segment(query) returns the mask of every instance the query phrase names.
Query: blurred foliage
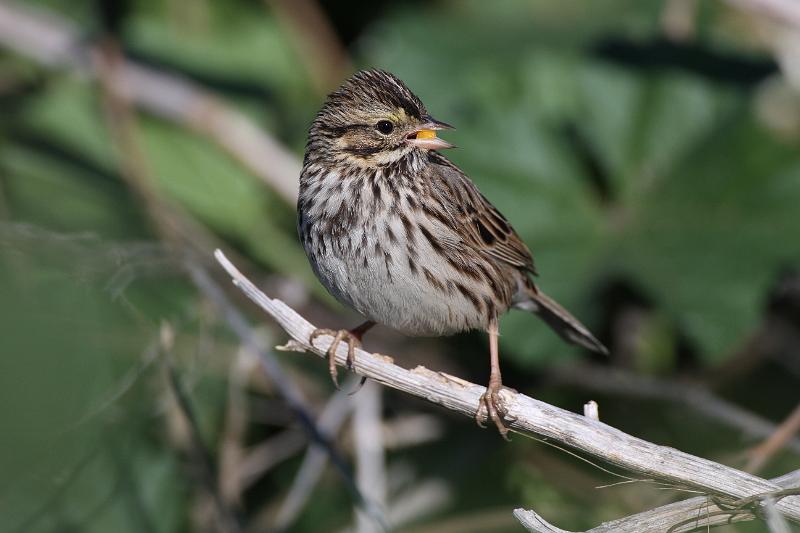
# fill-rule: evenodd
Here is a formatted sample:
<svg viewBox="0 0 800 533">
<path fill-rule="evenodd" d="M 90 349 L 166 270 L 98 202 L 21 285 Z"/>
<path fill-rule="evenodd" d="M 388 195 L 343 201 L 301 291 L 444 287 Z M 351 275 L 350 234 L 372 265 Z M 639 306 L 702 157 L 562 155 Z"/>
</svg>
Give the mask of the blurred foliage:
<svg viewBox="0 0 800 533">
<path fill-rule="evenodd" d="M 729 31 L 722 6 L 702 3 L 694 42 L 677 44 L 660 37 L 661 0 L 599 0 L 589 3 L 546 1 L 376 3 L 352 20 L 346 16 L 354 3 L 322 3 L 345 35 L 356 64 L 393 70 L 421 97 L 433 115 L 458 127 L 446 136 L 461 148 L 449 154 L 511 221 L 533 251 L 543 288 L 612 341 L 607 286 L 620 279 L 652 310 L 637 368 L 667 374 L 678 365 L 678 346 L 688 346 L 699 368 L 725 363 L 760 325 L 768 290 L 781 270 L 800 263 L 800 157 L 796 139 L 777 138 L 753 112 L 761 81 L 778 75 L 772 60 Z M 0 379 L 0 531 L 177 531 L 190 529 L 194 489 L 181 478 L 183 458 L 169 451 L 161 364 L 143 359 L 163 320 L 178 325 L 178 354 L 209 444 L 218 441 L 225 395 L 224 370 L 236 347 L 232 338 L 204 316 L 200 299 L 174 265 L 162 259 L 143 210 L 120 177 L 95 85 L 68 73 L 48 72 L 25 58 L 4 54 L 0 63 L 0 307 L 1 341 Z M 253 0 L 142 0 L 115 14 L 126 53 L 141 62 L 193 80 L 221 95 L 301 156 L 307 127 L 325 95 L 315 93 L 287 29 L 264 3 Z M 295 235 L 293 209 L 206 138 L 154 117 L 141 116 L 138 125 L 148 161 L 160 191 L 265 271 L 293 277 L 320 294 Z M 532 506 L 562 518 L 561 527 L 587 527 L 626 511 L 609 496 L 599 508 L 561 493 L 526 455 L 530 442 L 514 443 L 507 454 L 498 451 L 496 439 L 484 435 L 445 462 L 452 440 L 409 454 L 408 460 L 451 478 L 466 477 L 458 503 L 463 511 L 477 505 Z M 524 313 L 504 317 L 502 344 L 508 366 L 526 377 L 556 360 L 579 355 Z M 324 486 L 331 496 L 304 515 L 300 529 L 310 530 L 321 520 L 342 527 L 350 520 L 348 503 L 333 478 Z M 27 1 L 78 22 L 89 40 L 101 32 L 94 2 Z M 257 488 L 255 500 L 287 487 L 294 470 L 287 468 Z M 479 494 L 496 471 L 501 488 L 485 502 Z M 497 454 L 474 472 L 464 472 L 463 463 L 477 464 L 489 448 Z M 481 342 L 466 349 L 482 370 L 485 356 Z M 114 394 L 133 372 L 136 378 L 118 399 Z M 476 440 L 471 426 L 452 437 Z M 718 451 L 698 444 L 697 453 Z M 629 411 L 611 411 L 626 421 Z"/>
<path fill-rule="evenodd" d="M 418 19 L 413 12 L 371 33 L 370 64 L 386 65 L 420 93 L 431 111 L 459 128 L 450 136 L 462 149 L 451 155 L 510 219 L 534 252 L 544 288 L 575 309 L 606 276 L 622 275 L 644 289 L 697 344 L 701 357 L 718 361 L 742 341 L 757 320 L 765 292 L 780 266 L 800 258 L 800 240 L 776 246 L 773 235 L 790 235 L 800 224 L 797 148 L 774 139 L 751 116 L 749 87 L 729 86 L 678 66 L 653 72 L 620 63 L 564 44 L 564 38 L 551 40 L 553 19 L 536 16 L 520 19 L 518 11 L 484 13 L 476 6 L 457 14 L 457 23 L 443 27 L 439 18 Z M 551 335 L 531 335 L 528 317 L 511 315 L 504 325 L 504 340 L 520 357 L 559 357 L 563 350 Z M 660 2 L 640 2 L 626 10 L 640 16 L 619 19 L 615 32 L 633 49 L 648 17 L 652 29 Z M 603 27 L 584 28 L 587 33 L 613 31 L 604 17 L 568 16 L 564 27 L 577 19 Z M 493 39 L 460 39 L 457 34 L 492 35 Z M 467 67 L 452 57 L 470 58 Z M 541 10 L 553 11 L 552 4 L 544 2 Z M 582 41 L 586 33 L 573 32 Z"/>
</svg>

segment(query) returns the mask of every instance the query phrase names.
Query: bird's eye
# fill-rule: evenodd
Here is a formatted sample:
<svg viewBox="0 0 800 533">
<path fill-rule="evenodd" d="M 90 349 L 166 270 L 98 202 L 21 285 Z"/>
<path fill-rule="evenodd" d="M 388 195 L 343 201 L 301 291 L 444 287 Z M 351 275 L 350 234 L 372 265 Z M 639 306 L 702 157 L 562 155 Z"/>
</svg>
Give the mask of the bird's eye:
<svg viewBox="0 0 800 533">
<path fill-rule="evenodd" d="M 375 128 L 381 133 L 385 135 L 389 134 L 393 131 L 394 127 L 393 123 L 388 120 L 382 120 L 376 123 Z"/>
</svg>

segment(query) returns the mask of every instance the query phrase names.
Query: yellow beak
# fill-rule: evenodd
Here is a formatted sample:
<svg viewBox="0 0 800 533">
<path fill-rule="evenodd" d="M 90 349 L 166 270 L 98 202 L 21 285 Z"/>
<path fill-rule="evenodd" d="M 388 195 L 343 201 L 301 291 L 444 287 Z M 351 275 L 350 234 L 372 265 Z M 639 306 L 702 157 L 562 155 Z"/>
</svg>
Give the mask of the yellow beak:
<svg viewBox="0 0 800 533">
<path fill-rule="evenodd" d="M 432 150 L 454 148 L 454 145 L 444 140 L 437 137 L 436 130 L 447 129 L 454 129 L 448 124 L 436 120 L 427 115 L 422 118 L 426 121 L 414 132 L 407 137 L 406 142 L 416 147 L 423 149 Z"/>
<path fill-rule="evenodd" d="M 419 130 L 416 134 L 415 139 L 433 139 L 437 137 L 437 135 L 435 131 L 431 129 L 421 129 L 423 130 Z"/>
</svg>

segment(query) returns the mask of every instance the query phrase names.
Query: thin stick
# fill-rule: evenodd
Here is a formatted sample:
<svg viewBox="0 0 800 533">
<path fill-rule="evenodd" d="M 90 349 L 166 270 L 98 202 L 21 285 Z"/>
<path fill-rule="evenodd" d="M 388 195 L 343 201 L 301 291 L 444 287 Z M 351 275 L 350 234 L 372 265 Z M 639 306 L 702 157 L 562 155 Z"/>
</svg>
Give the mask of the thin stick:
<svg viewBox="0 0 800 533">
<path fill-rule="evenodd" d="M 796 440 L 795 436 L 800 430 L 800 403 L 785 420 L 776 429 L 766 440 L 754 448 L 749 453 L 750 458 L 745 470 L 752 472 L 757 471 L 773 456 L 784 447 Z"/>
<path fill-rule="evenodd" d="M 549 373 L 548 377 L 558 384 L 567 384 L 574 385 L 590 390 L 618 396 L 629 396 L 662 400 L 681 404 L 714 421 L 735 429 L 750 437 L 762 439 L 774 434 L 779 429 L 775 423 L 716 395 L 706 387 L 700 384 L 669 381 L 638 375 L 619 369 L 613 369 L 590 364 L 560 367 Z M 796 453 L 800 453 L 800 440 L 789 434 L 785 443 L 786 447 Z"/>
<path fill-rule="evenodd" d="M 308 449 L 298 470 L 294 480 L 276 516 L 273 529 L 277 531 L 285 531 L 292 525 L 307 502 L 323 473 L 328 457 L 326 451 L 316 444 L 312 444 Z M 348 380 L 343 391 L 337 391 L 328 403 L 319 418 L 318 423 L 320 430 L 330 437 L 336 435 L 351 411 L 351 399 L 345 391 L 350 390 L 356 385 L 356 380 Z"/>
<path fill-rule="evenodd" d="M 204 442 L 197 418 L 191 400 L 182 383 L 173 363 L 171 341 L 165 340 L 162 344 L 161 354 L 167 378 L 167 383 L 178 408 L 188 425 L 190 437 L 189 441 L 191 454 L 199 468 L 199 472 L 202 484 L 211 498 L 216 512 L 219 530 L 230 533 L 241 531 L 242 527 L 238 517 L 226 504 L 219 488 L 216 465 L 211 453 Z M 162 334 L 162 338 L 170 339 L 171 335 Z"/>
<path fill-rule="evenodd" d="M 354 415 L 352 423 L 356 460 L 356 477 L 357 483 L 362 492 L 368 492 L 372 497 L 375 504 L 385 508 L 387 501 L 387 477 L 385 467 L 385 456 L 381 423 L 382 419 L 382 390 L 375 382 L 367 382 L 359 393 L 358 398 L 352 397 L 354 405 Z M 376 531 L 368 516 L 356 509 L 356 533 L 372 533 Z"/>
<path fill-rule="evenodd" d="M 334 89 L 353 68 L 347 52 L 322 8 L 316 0 L 266 0 L 267 5 L 271 6 L 278 19 L 287 31 L 318 92 L 324 94 Z"/>
</svg>

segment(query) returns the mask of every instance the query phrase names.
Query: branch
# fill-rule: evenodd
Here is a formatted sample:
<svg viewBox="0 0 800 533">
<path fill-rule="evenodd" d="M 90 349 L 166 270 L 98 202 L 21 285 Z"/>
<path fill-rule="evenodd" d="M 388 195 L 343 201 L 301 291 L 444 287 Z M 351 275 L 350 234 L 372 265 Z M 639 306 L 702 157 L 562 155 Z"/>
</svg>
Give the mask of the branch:
<svg viewBox="0 0 800 533">
<path fill-rule="evenodd" d="M 353 67 L 347 52 L 326 14 L 316 0 L 265 0 L 280 23 L 284 26 L 316 88 L 317 92 L 324 95 L 337 87 Z"/>
<path fill-rule="evenodd" d="M 668 401 L 683 405 L 712 420 L 735 429 L 750 437 L 764 439 L 774 434 L 779 426 L 771 421 L 721 398 L 701 384 L 676 381 L 670 381 L 639 375 L 620 369 L 610 368 L 592 364 L 573 365 L 555 368 L 548 375 L 556 384 L 578 386 L 588 390 L 616 396 L 628 396 Z M 796 453 L 800 453 L 800 439 L 793 437 L 793 433 L 789 433 L 781 444 Z"/>
<path fill-rule="evenodd" d="M 274 190 L 290 205 L 296 202 L 298 187 L 297 177 L 301 169 L 300 161 L 279 142 L 262 130 L 243 114 L 225 104 L 209 92 L 186 79 L 171 75 L 124 60 L 118 65 L 118 74 L 129 99 L 146 111 L 161 118 L 175 122 L 208 137 Z M 90 60 L 94 48 L 86 43 L 77 28 L 64 19 L 55 15 L 0 1 L 0 45 L 52 68 L 70 69 L 90 78 L 96 75 Z"/>
<path fill-rule="evenodd" d="M 189 451 L 198 468 L 198 480 L 210 497 L 215 511 L 216 519 L 216 524 L 219 530 L 231 533 L 241 531 L 242 527 L 239 517 L 228 507 L 219 489 L 217 468 L 211 452 L 203 439 L 197 416 L 189 396 L 183 385 L 173 362 L 172 350 L 174 339 L 172 331 L 165 323 L 161 329 L 161 349 L 162 361 L 166 372 L 167 384 L 180 414 L 187 425 L 189 432 L 188 438 Z"/>
<path fill-rule="evenodd" d="M 602 524 L 584 533 L 665 533 L 679 533 L 705 529 L 709 527 L 753 519 L 754 515 L 746 509 L 733 511 L 729 508 L 722 509 L 708 497 L 702 496 L 662 506 L 654 509 Z M 532 510 L 516 509 L 513 515 L 529 530 L 538 533 L 571 533 L 553 526 Z M 786 489 L 800 486 L 800 469 L 770 481 Z"/>
<path fill-rule="evenodd" d="M 785 420 L 778 426 L 773 434 L 768 437 L 765 441 L 749 451 L 748 454 L 750 458 L 745 468 L 747 471 L 754 472 L 758 470 L 774 455 L 784 447 L 789 447 L 789 445 L 798 440 L 792 436 L 800 431 L 800 403 Z"/>
<path fill-rule="evenodd" d="M 597 457 L 609 463 L 650 478 L 734 500 L 780 490 L 777 484 L 717 463 L 636 438 L 600 422 L 561 409 L 504 388 L 500 395 L 508 411 L 507 420 L 511 428 L 520 433 L 536 434 Z M 473 418 L 485 388 L 446 374 L 418 367 L 410 371 L 397 366 L 388 357 L 369 353 L 359 349 L 356 353 L 354 371 L 380 383 L 424 399 Z M 309 336 L 316 328 L 280 300 L 269 298 L 240 273 L 218 249 L 214 255 L 241 291 L 276 320 L 295 341 L 289 344 L 301 351 L 311 351 L 322 357 L 333 339 L 323 335 L 315 348 L 308 344 Z M 791 519 L 800 520 L 800 497 L 781 498 L 774 506 Z M 345 366 L 347 348 L 340 345 L 335 355 L 337 364 Z"/>
<path fill-rule="evenodd" d="M 277 513 L 272 530 L 277 531 L 288 531 L 305 506 L 324 471 L 327 462 L 328 456 L 324 449 L 313 443 L 309 447 L 298 470 L 294 480 Z M 333 438 L 352 411 L 352 406 L 346 392 L 338 391 L 329 401 L 319 418 L 318 423 L 320 430 Z M 344 390 L 351 390 L 356 384 L 356 380 L 347 380 Z"/>
<path fill-rule="evenodd" d="M 361 398 L 354 402 L 354 415 L 352 423 L 352 427 L 356 461 L 356 482 L 362 492 L 371 494 L 375 503 L 384 509 L 387 502 L 387 481 L 384 446 L 381 423 L 382 419 L 382 390 L 374 383 L 366 383 L 361 392 Z M 357 510 L 356 515 L 356 532 L 361 533 L 367 533 L 375 531 L 368 516 Z"/>
</svg>

